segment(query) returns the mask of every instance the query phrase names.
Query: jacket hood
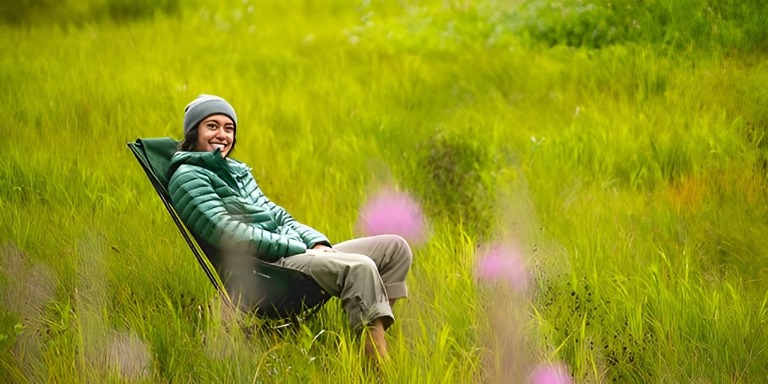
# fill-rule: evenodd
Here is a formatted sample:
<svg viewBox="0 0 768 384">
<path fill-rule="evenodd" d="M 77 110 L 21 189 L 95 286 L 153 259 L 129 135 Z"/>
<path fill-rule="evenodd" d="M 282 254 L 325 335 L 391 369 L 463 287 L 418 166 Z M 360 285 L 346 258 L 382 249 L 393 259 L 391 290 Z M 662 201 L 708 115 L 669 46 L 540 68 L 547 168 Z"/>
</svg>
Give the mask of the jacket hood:
<svg viewBox="0 0 768 384">
<path fill-rule="evenodd" d="M 242 176 L 251 170 L 239 161 L 221 156 L 221 151 L 217 149 L 210 152 L 188 151 L 177 151 L 171 158 L 167 175 L 169 180 L 171 177 L 180 166 L 185 164 L 197 166 L 207 169 L 215 173 L 220 174 L 223 172 L 238 176 Z"/>
</svg>

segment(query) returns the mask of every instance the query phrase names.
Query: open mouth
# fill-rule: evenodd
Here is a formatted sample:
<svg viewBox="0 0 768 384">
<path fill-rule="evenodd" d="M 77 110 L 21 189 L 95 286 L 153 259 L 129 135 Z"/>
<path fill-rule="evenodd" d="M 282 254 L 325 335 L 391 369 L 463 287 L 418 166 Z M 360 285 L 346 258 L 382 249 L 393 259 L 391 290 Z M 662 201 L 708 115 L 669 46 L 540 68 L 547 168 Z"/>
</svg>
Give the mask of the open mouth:
<svg viewBox="0 0 768 384">
<path fill-rule="evenodd" d="M 226 146 L 225 144 L 221 143 L 212 143 L 211 145 L 215 151 L 215 149 L 218 149 L 223 151 Z"/>
</svg>

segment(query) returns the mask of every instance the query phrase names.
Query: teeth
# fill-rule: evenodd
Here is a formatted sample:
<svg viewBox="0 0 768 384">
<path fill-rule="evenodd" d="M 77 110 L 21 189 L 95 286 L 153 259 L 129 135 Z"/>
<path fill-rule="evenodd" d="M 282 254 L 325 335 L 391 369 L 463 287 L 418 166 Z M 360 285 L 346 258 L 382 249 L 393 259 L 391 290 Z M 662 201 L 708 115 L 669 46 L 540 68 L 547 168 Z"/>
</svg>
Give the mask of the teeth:
<svg viewBox="0 0 768 384">
<path fill-rule="evenodd" d="M 219 149 L 224 149 L 224 145 L 223 144 L 215 143 L 217 144 L 213 144 L 211 145 L 215 148 L 214 149 L 218 148 Z"/>
</svg>

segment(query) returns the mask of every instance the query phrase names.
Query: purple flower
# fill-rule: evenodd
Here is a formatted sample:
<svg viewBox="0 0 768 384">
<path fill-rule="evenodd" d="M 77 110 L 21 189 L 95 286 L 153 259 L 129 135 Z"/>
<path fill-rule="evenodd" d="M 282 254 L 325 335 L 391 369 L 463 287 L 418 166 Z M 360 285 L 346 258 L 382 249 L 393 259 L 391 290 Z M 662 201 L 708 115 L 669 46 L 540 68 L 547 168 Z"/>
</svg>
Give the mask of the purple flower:
<svg viewBox="0 0 768 384">
<path fill-rule="evenodd" d="M 476 270 L 476 275 L 478 279 L 490 282 L 500 282 L 508 285 L 515 290 L 519 292 L 523 292 L 527 290 L 529 283 L 529 277 L 525 267 L 524 259 L 520 250 L 507 245 L 497 244 L 482 246 L 478 251 Z"/>
<path fill-rule="evenodd" d="M 569 374 L 566 366 L 561 363 L 543 363 L 536 368 L 532 373 L 530 383 L 533 384 L 572 384 L 573 381 Z"/>
<path fill-rule="evenodd" d="M 362 207 L 358 223 L 365 235 L 370 236 L 384 234 L 395 234 L 403 237 L 413 244 L 422 243 L 427 239 L 425 221 L 420 204 L 408 194 L 396 191 L 390 188 L 386 188 L 371 197 Z"/>
</svg>

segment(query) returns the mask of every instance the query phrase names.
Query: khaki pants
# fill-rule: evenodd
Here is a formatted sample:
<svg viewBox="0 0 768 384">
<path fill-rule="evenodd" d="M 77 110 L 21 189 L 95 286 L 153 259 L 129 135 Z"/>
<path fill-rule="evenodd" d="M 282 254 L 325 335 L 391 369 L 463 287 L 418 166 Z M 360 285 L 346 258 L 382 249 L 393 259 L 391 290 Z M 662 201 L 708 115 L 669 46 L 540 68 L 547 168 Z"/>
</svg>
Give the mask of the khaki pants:
<svg viewBox="0 0 768 384">
<path fill-rule="evenodd" d="M 382 318 L 385 327 L 389 327 L 395 320 L 388 300 L 407 297 L 407 289 L 405 279 L 412 262 L 412 252 L 410 246 L 402 237 L 394 235 L 380 235 L 346 241 L 332 246 L 337 252 L 327 252 L 310 250 L 306 253 L 284 258 L 275 263 L 287 268 L 297 269 L 311 276 L 325 291 L 334 296 L 340 297 L 342 305 L 353 328 L 369 323 L 378 318 Z"/>
</svg>

